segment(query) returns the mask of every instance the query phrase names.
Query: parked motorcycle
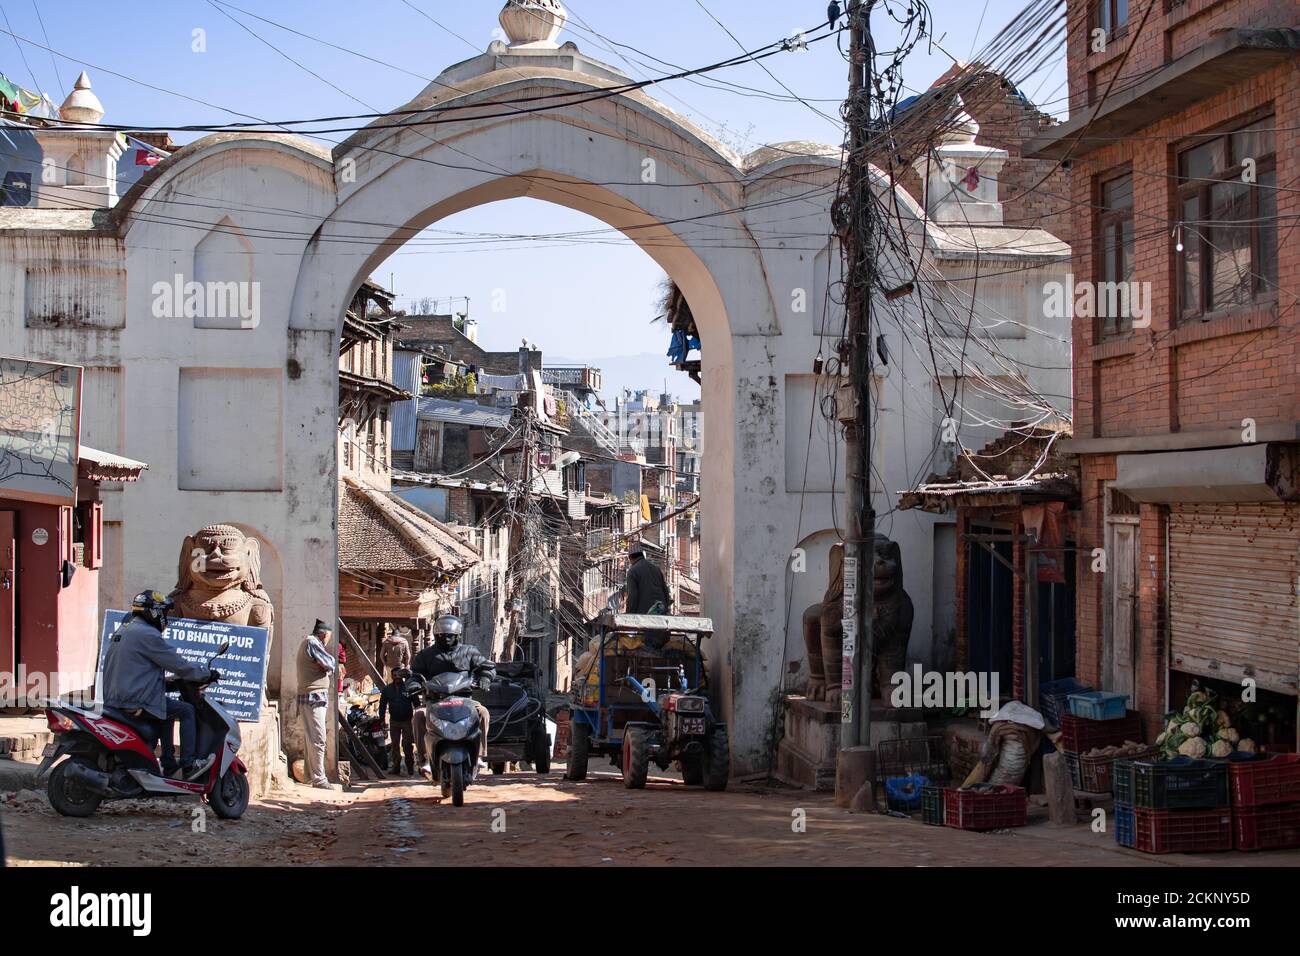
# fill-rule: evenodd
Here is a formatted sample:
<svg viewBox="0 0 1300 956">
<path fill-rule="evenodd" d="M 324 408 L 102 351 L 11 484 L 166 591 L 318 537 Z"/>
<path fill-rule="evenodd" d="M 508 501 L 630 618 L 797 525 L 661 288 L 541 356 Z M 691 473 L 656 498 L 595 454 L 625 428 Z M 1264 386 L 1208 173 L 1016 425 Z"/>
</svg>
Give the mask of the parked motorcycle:
<svg viewBox="0 0 1300 956">
<path fill-rule="evenodd" d="M 199 796 L 205 798 L 216 814 L 223 819 L 237 819 L 247 810 L 250 794 L 246 767 L 237 755 L 241 741 L 238 721 L 203 692 L 213 681 L 174 681 L 183 699 L 195 707 L 197 727 L 197 758 L 214 757 L 211 767 L 201 782 L 169 778 L 162 771 L 153 747 L 158 734 L 149 722 L 106 707 L 100 713 L 61 702 L 46 709 L 48 726 L 56 735 L 56 741 L 48 746 L 37 776 L 38 780 L 52 767 L 46 789 L 54 810 L 65 816 L 89 817 L 104 800 L 140 798 Z M 215 654 L 208 665 L 229 651 L 228 641 Z"/>
<path fill-rule="evenodd" d="M 442 797 L 451 797 L 453 806 L 463 806 L 465 789 L 476 781 L 481 733 L 479 714 L 469 694 L 475 683 L 466 672 L 447 672 L 426 681 L 414 677 L 407 685 L 408 691 L 424 697 L 426 736 L 425 743 L 432 773 L 440 783 Z"/>
<path fill-rule="evenodd" d="M 389 737 L 386 725 L 377 715 L 369 711 L 364 703 L 351 703 L 345 718 L 348 724 L 381 769 L 388 770 L 389 752 Z"/>
</svg>

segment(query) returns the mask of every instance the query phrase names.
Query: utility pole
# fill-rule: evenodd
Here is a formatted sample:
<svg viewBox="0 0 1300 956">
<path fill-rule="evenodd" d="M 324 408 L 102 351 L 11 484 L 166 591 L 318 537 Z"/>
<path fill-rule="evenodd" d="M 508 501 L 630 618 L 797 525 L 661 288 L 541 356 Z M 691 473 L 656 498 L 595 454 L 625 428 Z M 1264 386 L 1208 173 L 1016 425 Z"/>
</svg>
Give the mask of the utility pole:
<svg viewBox="0 0 1300 956">
<path fill-rule="evenodd" d="M 849 368 L 847 388 L 841 387 L 839 416 L 845 424 L 847 531 L 844 556 L 843 643 L 840 753 L 837 762 L 836 801 L 839 806 L 874 810 L 874 752 L 871 748 L 871 683 L 873 660 L 875 514 L 871 494 L 872 452 L 871 405 L 872 360 L 871 299 L 874 274 L 872 242 L 873 204 L 867 154 L 872 121 L 871 100 L 874 51 L 870 30 L 870 16 L 875 0 L 850 0 L 847 13 L 851 33 L 849 90 L 846 114 L 848 126 L 847 193 L 838 204 L 837 216 L 847 261 L 846 305 L 848 334 L 840 346 L 841 367 Z"/>
<path fill-rule="evenodd" d="M 528 399 L 521 410 L 523 419 L 521 443 L 522 453 L 519 495 L 513 507 L 516 517 L 512 530 L 511 555 L 514 560 L 508 561 L 508 567 L 513 568 L 513 579 L 509 607 L 510 614 L 508 630 L 502 653 L 504 661 L 513 661 L 515 649 L 520 645 L 528 589 L 531 584 L 531 563 L 534 557 L 535 543 L 531 541 L 532 477 L 532 460 L 535 453 L 533 426 L 535 421 L 534 406 L 535 398 L 530 390 L 523 393 Z"/>
</svg>

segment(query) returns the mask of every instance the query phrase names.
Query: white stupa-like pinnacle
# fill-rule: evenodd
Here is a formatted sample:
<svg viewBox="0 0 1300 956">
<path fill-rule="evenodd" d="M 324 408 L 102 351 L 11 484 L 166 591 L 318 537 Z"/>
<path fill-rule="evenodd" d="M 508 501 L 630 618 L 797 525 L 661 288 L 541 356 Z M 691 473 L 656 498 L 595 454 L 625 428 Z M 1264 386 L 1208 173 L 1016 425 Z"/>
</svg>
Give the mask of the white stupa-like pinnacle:
<svg viewBox="0 0 1300 956">
<path fill-rule="evenodd" d="M 86 72 L 82 70 L 72 90 L 60 108 L 60 118 L 70 123 L 93 125 L 99 123 L 105 113 L 102 103 L 92 89 L 90 80 Z"/>
<path fill-rule="evenodd" d="M 560 0 L 508 0 L 499 17 L 499 21 L 509 40 L 509 46 L 513 49 L 557 49 L 556 39 L 567 21 L 569 15 Z"/>
</svg>

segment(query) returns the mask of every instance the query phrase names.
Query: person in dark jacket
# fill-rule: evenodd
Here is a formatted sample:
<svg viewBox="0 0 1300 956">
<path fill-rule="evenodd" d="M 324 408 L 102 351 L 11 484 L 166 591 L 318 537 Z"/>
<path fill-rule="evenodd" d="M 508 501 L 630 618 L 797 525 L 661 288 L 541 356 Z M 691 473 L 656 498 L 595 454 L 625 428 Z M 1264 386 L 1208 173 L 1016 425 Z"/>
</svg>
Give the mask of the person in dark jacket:
<svg viewBox="0 0 1300 956">
<path fill-rule="evenodd" d="M 495 665 L 475 647 L 463 643 L 463 623 L 455 615 L 444 615 L 436 620 L 433 627 L 434 643 L 417 653 L 411 664 L 411 673 L 426 681 L 444 673 L 463 672 L 471 675 L 486 690 L 495 676 Z M 416 747 L 420 758 L 421 771 L 431 773 L 427 748 L 425 715 L 422 707 L 414 711 L 413 722 Z M 490 718 L 486 707 L 477 701 L 473 701 L 479 713 L 481 727 L 480 760 L 486 760 L 489 722 Z"/>
<path fill-rule="evenodd" d="M 629 564 L 627 572 L 624 609 L 627 614 L 667 614 L 671 605 L 664 576 L 658 567 L 645 558 L 642 544 L 634 541 L 629 548 Z"/>
<path fill-rule="evenodd" d="M 158 591 L 143 591 L 133 599 L 131 615 L 111 637 L 104 661 L 102 677 L 104 705 L 153 724 L 159 737 L 170 734 L 170 720 L 180 724 L 180 775 L 185 779 L 196 779 L 210 767 L 214 756 L 196 763 L 196 718 L 193 706 L 183 701 L 167 698 L 165 690 L 166 672 L 182 680 L 205 681 L 214 675 L 207 666 L 188 662 L 162 637 L 173 602 Z"/>
<path fill-rule="evenodd" d="M 391 683 L 385 686 L 380 698 L 379 717 L 382 722 L 387 714 L 389 722 L 390 756 L 390 766 L 395 775 L 401 767 L 400 757 L 404 754 L 407 777 L 413 775 L 415 771 L 413 725 L 414 706 L 406 694 L 406 682 L 412 671 L 403 667 L 393 668 Z"/>
</svg>

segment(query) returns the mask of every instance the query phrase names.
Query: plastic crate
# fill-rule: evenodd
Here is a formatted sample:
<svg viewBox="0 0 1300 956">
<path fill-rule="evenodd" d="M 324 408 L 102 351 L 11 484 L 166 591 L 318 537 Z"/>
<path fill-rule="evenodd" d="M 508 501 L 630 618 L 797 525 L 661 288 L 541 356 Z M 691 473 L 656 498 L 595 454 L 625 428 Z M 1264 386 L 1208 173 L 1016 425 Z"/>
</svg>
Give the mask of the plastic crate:
<svg viewBox="0 0 1300 956">
<path fill-rule="evenodd" d="M 1062 713 L 1060 724 L 1062 750 L 1073 753 L 1085 753 L 1096 748 L 1122 744 L 1128 741 L 1141 742 L 1141 723 L 1138 713 L 1130 711 L 1126 716 L 1114 719 L 1098 721 Z"/>
<path fill-rule="evenodd" d="M 1178 757 L 1168 761 L 1137 760 L 1133 766 L 1134 784 L 1133 805 L 1138 808 L 1170 810 L 1204 810 L 1228 807 L 1230 803 L 1227 764 L 1184 757 Z"/>
<path fill-rule="evenodd" d="M 1135 848 L 1143 852 L 1158 854 L 1178 852 L 1214 852 L 1233 849 L 1233 817 L 1230 809 L 1204 810 L 1164 810 L 1139 807 L 1134 808 Z"/>
<path fill-rule="evenodd" d="M 1023 788 L 1009 785 L 978 785 L 967 789 L 949 789 L 944 792 L 945 825 L 958 829 L 980 831 L 1026 826 L 1027 821 L 1027 794 Z"/>
<path fill-rule="evenodd" d="M 1281 804 L 1300 803 L 1300 754 L 1274 754 L 1262 760 L 1228 764 L 1231 786 L 1232 804 L 1237 807 L 1257 807 Z"/>
<path fill-rule="evenodd" d="M 1066 753 L 1066 760 L 1070 770 L 1073 784 L 1076 790 L 1091 793 L 1110 793 L 1114 791 L 1114 766 L 1117 760 L 1124 759 L 1131 760 L 1152 758 L 1158 752 L 1158 748 L 1151 747 L 1124 757 L 1112 756 L 1089 756 L 1085 754 Z M 1128 792 L 1130 799 L 1132 794 L 1131 788 Z"/>
<path fill-rule="evenodd" d="M 931 786 L 922 788 L 921 802 L 922 806 L 922 820 L 926 825 L 943 826 L 945 813 L 944 798 L 945 789 L 941 787 Z"/>
<path fill-rule="evenodd" d="M 1092 688 L 1074 678 L 1065 678 L 1041 684 L 1039 700 L 1039 710 L 1048 723 L 1058 727 L 1061 715 L 1069 712 L 1068 699 L 1070 695 L 1090 691 Z"/>
<path fill-rule="evenodd" d="M 1134 808 L 1117 802 L 1114 807 L 1114 831 L 1116 843 L 1121 846 L 1131 848 L 1135 847 L 1135 823 Z"/>
<path fill-rule="evenodd" d="M 1068 697 L 1070 714 L 1077 717 L 1100 721 L 1112 720 L 1125 717 L 1127 710 L 1128 695 L 1097 691 L 1072 694 Z"/>
<path fill-rule="evenodd" d="M 1233 807 L 1233 836 L 1236 849 L 1246 851 L 1293 848 L 1300 847 L 1300 803 L 1260 807 Z"/>
<path fill-rule="evenodd" d="M 1113 763 L 1111 776 L 1112 784 L 1112 793 L 1117 804 L 1133 806 L 1134 786 L 1134 777 L 1133 770 L 1134 758 L 1119 758 Z"/>
</svg>

